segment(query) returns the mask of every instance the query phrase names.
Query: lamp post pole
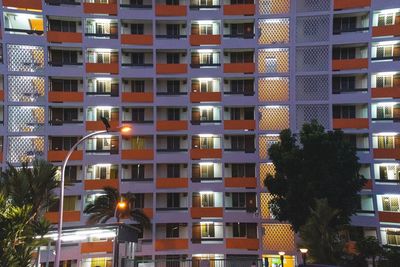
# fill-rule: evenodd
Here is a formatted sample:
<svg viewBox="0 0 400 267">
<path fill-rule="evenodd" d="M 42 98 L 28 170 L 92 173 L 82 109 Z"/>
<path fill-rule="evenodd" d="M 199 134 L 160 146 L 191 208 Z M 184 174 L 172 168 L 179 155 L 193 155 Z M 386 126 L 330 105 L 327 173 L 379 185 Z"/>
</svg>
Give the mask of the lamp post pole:
<svg viewBox="0 0 400 267">
<path fill-rule="evenodd" d="M 119 228 L 120 218 L 120 214 L 117 214 L 118 209 L 123 209 L 126 207 L 126 203 L 122 201 L 122 198 L 120 201 L 116 203 L 116 204 L 114 215 L 115 219 L 116 217 L 117 223 L 116 234 L 114 240 L 114 248 L 113 255 L 114 253 L 113 262 L 113 267 L 118 267 L 119 265 Z"/>
<path fill-rule="evenodd" d="M 281 264 L 281 267 L 284 267 L 284 258 L 285 252 L 281 251 L 283 252 L 279 252 Z"/>
</svg>

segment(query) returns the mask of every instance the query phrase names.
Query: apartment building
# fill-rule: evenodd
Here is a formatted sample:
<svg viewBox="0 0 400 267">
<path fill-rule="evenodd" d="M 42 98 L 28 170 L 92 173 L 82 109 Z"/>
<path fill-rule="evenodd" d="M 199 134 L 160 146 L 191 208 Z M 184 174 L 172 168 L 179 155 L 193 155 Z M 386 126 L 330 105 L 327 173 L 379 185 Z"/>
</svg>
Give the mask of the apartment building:
<svg viewBox="0 0 400 267">
<path fill-rule="evenodd" d="M 135 249 L 136 259 L 149 260 L 191 259 L 195 262 L 242 258 L 250 260 L 263 259 L 271 266 L 280 265 L 279 252 L 285 252 L 285 266 L 293 266 L 299 259 L 294 235 L 289 225 L 274 220 L 268 209 L 269 195 L 263 185 L 264 177 L 275 170 L 267 155 L 268 146 L 279 141 L 278 133 L 287 127 L 297 132 L 304 123 L 315 119 L 328 129 L 342 129 L 357 149 L 364 177 L 369 181 L 361 193 L 359 212 L 353 217 L 354 235 L 376 236 L 384 245 L 400 246 L 400 164 L 400 129 L 398 125 L 400 114 L 400 3 L 395 0 L 89 0 L 2 0 L 1 44 L 0 141 L 2 166 L 43 157 L 59 166 L 67 152 L 80 137 L 91 131 L 104 129 L 100 117 L 108 118 L 112 127 L 127 123 L 134 128 L 130 137 L 107 134 L 92 138 L 74 152 L 67 170 L 67 180 L 73 185 L 65 192 L 65 227 L 84 225 L 88 217 L 82 209 L 101 194 L 104 186 L 116 187 L 123 193 L 130 191 L 136 194 L 138 206 L 151 218 L 152 226 L 144 230 Z M 64 241 L 62 258 L 64 266 L 111 266 L 112 236 L 87 235 L 78 240 Z M 57 222 L 57 207 L 45 214 L 53 222 Z M 42 262 L 55 257 L 43 250 Z"/>
</svg>

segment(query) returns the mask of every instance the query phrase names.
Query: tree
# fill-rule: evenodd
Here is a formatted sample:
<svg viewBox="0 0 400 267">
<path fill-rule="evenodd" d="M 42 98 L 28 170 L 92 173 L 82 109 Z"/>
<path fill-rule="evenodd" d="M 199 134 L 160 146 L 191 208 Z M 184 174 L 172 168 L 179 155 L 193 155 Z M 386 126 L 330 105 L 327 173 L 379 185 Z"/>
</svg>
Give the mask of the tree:
<svg viewBox="0 0 400 267">
<path fill-rule="evenodd" d="M 93 203 L 90 203 L 85 207 L 84 212 L 90 215 L 88 219 L 88 224 L 105 223 L 109 220 L 114 217 L 116 209 L 117 204 L 122 198 L 127 204 L 127 208 L 121 210 L 117 209 L 117 218 L 129 218 L 139 223 L 144 226 L 148 226 L 150 222 L 149 218 L 145 215 L 141 209 L 135 208 L 135 195 L 129 192 L 123 195 L 121 195 L 117 189 L 110 187 L 103 188 L 104 194 L 97 197 Z"/>
<path fill-rule="evenodd" d="M 391 246 L 384 246 L 383 249 L 382 259 L 380 259 L 378 267 L 391 267 L 398 266 L 398 265 L 400 261 L 400 248 Z"/>
<path fill-rule="evenodd" d="M 376 265 L 376 258 L 381 255 L 382 255 L 383 250 L 378 240 L 374 237 L 369 236 L 371 237 L 366 237 L 356 242 L 356 248 L 359 255 L 365 259 L 371 258 L 373 267 L 377 266 Z"/>
<path fill-rule="evenodd" d="M 297 233 L 301 226 L 305 224 L 310 215 L 310 211 L 315 205 L 315 199 L 326 198 L 330 207 L 338 211 L 338 215 L 335 219 L 337 224 L 348 224 L 351 215 L 358 209 L 359 198 L 358 193 L 366 181 L 359 176 L 359 165 L 355 149 L 344 138 L 343 131 L 331 131 L 325 132 L 324 128 L 316 122 L 303 125 L 299 138 L 288 129 L 280 132 L 280 142 L 271 146 L 268 151 L 276 171 L 275 175 L 266 177 L 265 184 L 273 198 L 269 203 L 271 211 L 278 220 L 289 222 Z"/>
</svg>

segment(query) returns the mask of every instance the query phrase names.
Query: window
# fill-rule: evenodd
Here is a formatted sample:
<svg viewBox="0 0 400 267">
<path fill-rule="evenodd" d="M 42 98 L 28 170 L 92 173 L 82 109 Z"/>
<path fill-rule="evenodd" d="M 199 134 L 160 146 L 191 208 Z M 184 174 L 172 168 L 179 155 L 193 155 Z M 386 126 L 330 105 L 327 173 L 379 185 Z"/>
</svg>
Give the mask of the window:
<svg viewBox="0 0 400 267">
<path fill-rule="evenodd" d="M 231 52 L 230 55 L 230 62 L 233 63 L 248 63 L 253 62 L 253 52 Z"/>
<path fill-rule="evenodd" d="M 167 64 L 179 64 L 180 62 L 180 54 L 178 53 L 167 53 Z"/>
<path fill-rule="evenodd" d="M 338 18 L 335 18 L 334 21 L 334 32 L 348 31 L 356 28 L 357 18 L 358 17 L 342 17 Z"/>
<path fill-rule="evenodd" d="M 379 168 L 379 179 L 384 180 L 399 180 L 400 176 L 400 170 L 398 167 L 398 165 L 380 165 Z"/>
<path fill-rule="evenodd" d="M 97 62 L 96 63 L 108 64 L 111 63 L 110 58 L 110 53 L 96 53 Z"/>
<path fill-rule="evenodd" d="M 247 224 L 245 223 L 233 223 L 233 237 L 246 237 L 247 235 Z"/>
<path fill-rule="evenodd" d="M 395 14 L 393 13 L 389 13 L 387 14 L 379 14 L 378 17 L 378 26 L 381 26 L 394 25 L 395 21 Z"/>
<path fill-rule="evenodd" d="M 142 193 L 136 193 L 138 194 L 134 194 L 135 198 L 134 203 L 134 208 L 140 209 L 144 208 L 144 199 L 145 195 Z"/>
<path fill-rule="evenodd" d="M 337 47 L 333 49 L 333 59 L 354 59 L 356 56 L 356 48 L 354 47 L 347 47 L 339 48 L 341 47 Z"/>
<path fill-rule="evenodd" d="M 178 24 L 167 24 L 166 27 L 167 36 L 172 37 L 179 38 L 180 34 L 180 25 Z"/>
<path fill-rule="evenodd" d="M 179 5 L 179 0 L 166 0 L 166 5 Z"/>
<path fill-rule="evenodd" d="M 144 65 L 144 53 L 131 53 L 131 61 L 132 65 Z"/>
<path fill-rule="evenodd" d="M 166 238 L 179 238 L 179 228 L 181 226 L 177 223 L 169 223 L 167 224 L 166 225 Z"/>
<path fill-rule="evenodd" d="M 76 182 L 77 180 L 77 173 L 78 167 L 76 166 L 66 166 L 65 173 L 65 180 L 69 182 Z"/>
<path fill-rule="evenodd" d="M 376 76 L 376 87 L 378 88 L 382 88 L 393 87 L 393 76 Z"/>
<path fill-rule="evenodd" d="M 234 150 L 244 150 L 245 148 L 245 137 L 243 136 L 231 136 L 231 149 Z"/>
<path fill-rule="evenodd" d="M 214 164 L 209 164 L 205 165 L 200 165 L 200 177 L 203 178 L 214 178 Z"/>
<path fill-rule="evenodd" d="M 134 80 L 132 81 L 131 82 L 131 92 L 144 92 L 145 90 L 145 81 L 143 80 Z"/>
<path fill-rule="evenodd" d="M 213 33 L 213 25 L 211 24 L 201 24 L 199 25 L 200 35 L 212 35 Z"/>
<path fill-rule="evenodd" d="M 142 164 L 136 164 L 131 166 L 131 172 L 132 180 L 141 180 L 145 179 L 145 166 Z"/>
<path fill-rule="evenodd" d="M 67 151 L 71 149 L 73 145 L 77 142 L 78 138 L 76 137 L 52 137 L 51 142 L 51 150 L 67 150 Z"/>
<path fill-rule="evenodd" d="M 379 58 L 384 58 L 393 57 L 393 45 L 389 46 L 378 46 L 377 48 L 376 57 Z"/>
<path fill-rule="evenodd" d="M 246 198 L 245 193 L 231 193 L 232 195 L 232 207 L 235 208 L 245 208 L 246 206 Z"/>
<path fill-rule="evenodd" d="M 51 32 L 52 31 L 71 32 L 76 32 L 76 22 L 72 21 L 51 20 L 50 21 L 49 19 L 49 24 Z"/>
<path fill-rule="evenodd" d="M 378 136 L 378 148 L 387 149 L 393 149 L 394 147 L 394 136 Z"/>
<path fill-rule="evenodd" d="M 180 109 L 178 108 L 168 108 L 167 111 L 167 119 L 171 121 L 175 121 L 180 120 Z"/>
<path fill-rule="evenodd" d="M 133 108 L 132 111 L 132 122 L 140 123 L 145 121 L 144 116 L 145 118 L 145 109 L 143 108 Z"/>
<path fill-rule="evenodd" d="M 239 36 L 244 34 L 244 24 L 232 24 L 230 25 L 231 27 L 231 35 L 235 36 Z"/>
<path fill-rule="evenodd" d="M 167 193 L 167 208 L 179 208 L 180 206 L 180 193 Z"/>
<path fill-rule="evenodd" d="M 342 118 L 347 118 L 347 119 L 356 117 L 356 110 L 355 106 L 333 106 L 333 118 L 337 119 Z"/>
<path fill-rule="evenodd" d="M 383 211 L 396 212 L 400 212 L 399 201 L 399 197 L 392 196 L 390 197 L 382 197 L 382 203 Z"/>
<path fill-rule="evenodd" d="M 254 84 L 253 80 L 231 80 L 230 83 L 230 92 L 235 93 L 239 93 L 252 92 L 254 91 L 253 86 L 254 88 Z"/>
<path fill-rule="evenodd" d="M 167 92 L 172 94 L 173 93 L 179 93 L 180 91 L 180 81 L 178 80 L 167 80 Z"/>
<path fill-rule="evenodd" d="M 377 106 L 377 117 L 378 119 L 393 118 L 393 107 L 391 106 Z"/>
<path fill-rule="evenodd" d="M 214 202 L 214 193 L 204 193 L 206 194 L 201 194 L 201 207 L 214 207 L 215 203 Z"/>
<path fill-rule="evenodd" d="M 178 136 L 167 136 L 167 149 L 170 151 L 176 151 L 180 149 L 180 137 Z"/>
<path fill-rule="evenodd" d="M 52 79 L 51 82 L 51 90 L 54 91 L 70 92 L 74 92 L 78 91 L 78 80 L 68 80 L 56 79 Z"/>
<path fill-rule="evenodd" d="M 180 176 L 180 165 L 178 164 L 168 164 L 167 167 L 167 178 L 179 178 Z"/>
<path fill-rule="evenodd" d="M 386 232 L 387 242 L 388 245 L 392 245 L 399 246 L 400 244 L 400 230 L 395 230 L 393 229 L 389 230 L 389 228 Z"/>
<path fill-rule="evenodd" d="M 213 137 L 200 137 L 200 149 L 213 149 L 214 147 L 214 142 Z"/>
<path fill-rule="evenodd" d="M 142 35 L 144 34 L 144 24 L 131 24 L 131 34 Z"/>
<path fill-rule="evenodd" d="M 213 80 L 205 81 L 201 80 L 203 81 L 200 81 L 200 91 L 203 92 L 212 92 L 213 90 Z"/>
<path fill-rule="evenodd" d="M 214 238 L 215 236 L 215 224 L 213 223 L 202 223 L 200 224 L 201 228 L 201 237 L 204 238 Z"/>
<path fill-rule="evenodd" d="M 206 65 L 210 65 L 214 63 L 213 61 L 214 55 L 213 53 L 201 53 L 199 54 L 200 56 L 200 64 Z"/>
</svg>

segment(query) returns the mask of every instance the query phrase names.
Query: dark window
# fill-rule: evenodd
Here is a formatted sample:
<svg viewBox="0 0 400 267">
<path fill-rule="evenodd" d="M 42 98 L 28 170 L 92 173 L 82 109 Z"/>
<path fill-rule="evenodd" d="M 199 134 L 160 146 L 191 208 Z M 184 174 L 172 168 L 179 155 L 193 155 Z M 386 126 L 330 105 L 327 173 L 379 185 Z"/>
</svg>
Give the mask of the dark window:
<svg viewBox="0 0 400 267">
<path fill-rule="evenodd" d="M 134 164 L 136 165 L 132 165 L 131 172 L 132 176 L 132 180 L 141 180 L 145 179 L 145 175 L 144 177 L 145 171 L 145 166 L 142 164 Z"/>
<path fill-rule="evenodd" d="M 131 81 L 131 91 L 134 92 L 144 92 L 145 88 L 145 81 L 143 80 L 133 80 L 135 81 Z"/>
<path fill-rule="evenodd" d="M 230 62 L 233 63 L 246 63 L 253 62 L 253 52 L 231 52 L 230 55 Z"/>
<path fill-rule="evenodd" d="M 182 83 L 178 80 L 167 80 L 167 92 L 172 94 L 173 93 L 179 93 L 180 91 L 180 83 Z"/>
<path fill-rule="evenodd" d="M 244 150 L 245 148 L 245 137 L 243 136 L 231 136 L 231 148 L 234 150 Z"/>
<path fill-rule="evenodd" d="M 333 117 L 338 119 L 341 118 L 355 118 L 355 115 L 356 111 L 355 106 L 333 106 Z"/>
<path fill-rule="evenodd" d="M 134 207 L 139 209 L 144 208 L 144 194 L 142 193 L 137 193 L 136 195 L 135 193 Z"/>
<path fill-rule="evenodd" d="M 232 207 L 237 208 L 245 208 L 246 206 L 246 198 L 245 193 L 231 193 L 232 195 Z"/>
<path fill-rule="evenodd" d="M 134 65 L 143 65 L 144 63 L 144 53 L 131 53 L 131 63 Z"/>
<path fill-rule="evenodd" d="M 132 111 L 132 121 L 135 122 L 139 123 L 140 122 L 144 122 L 144 115 L 145 111 L 144 108 L 133 108 Z"/>
<path fill-rule="evenodd" d="M 180 206 L 180 193 L 167 193 L 167 207 L 170 208 L 179 208 Z"/>
<path fill-rule="evenodd" d="M 347 47 L 343 48 L 334 48 L 333 51 L 333 59 L 354 59 L 356 54 L 356 48 L 352 47 Z"/>
<path fill-rule="evenodd" d="M 76 22 L 72 21 L 66 21 L 54 20 L 50 20 L 49 22 L 50 30 L 52 31 L 71 32 L 75 32 L 77 31 L 76 26 Z"/>
<path fill-rule="evenodd" d="M 77 166 L 66 166 L 65 173 L 65 180 L 71 182 L 76 182 L 77 180 L 77 170 L 78 170 Z"/>
<path fill-rule="evenodd" d="M 131 34 L 143 35 L 144 33 L 144 24 L 131 24 Z"/>
<path fill-rule="evenodd" d="M 178 24 L 167 24 L 166 27 L 167 36 L 174 37 L 179 37 L 180 33 L 180 25 Z"/>
<path fill-rule="evenodd" d="M 180 109 L 178 108 L 168 108 L 167 111 L 167 119 L 171 121 L 174 120 L 172 121 L 180 120 Z"/>
<path fill-rule="evenodd" d="M 246 237 L 247 235 L 247 224 L 245 223 L 233 223 L 233 237 Z"/>
<path fill-rule="evenodd" d="M 77 92 L 78 90 L 78 80 L 66 80 L 56 79 L 52 79 L 51 82 L 51 90 L 53 91 L 72 92 Z"/>
<path fill-rule="evenodd" d="M 179 0 L 166 0 L 166 5 L 179 5 Z"/>
<path fill-rule="evenodd" d="M 180 54 L 178 53 L 167 53 L 167 64 L 179 64 L 180 62 Z"/>
<path fill-rule="evenodd" d="M 170 223 L 166 224 L 166 237 L 169 238 L 178 238 L 179 236 L 179 224 L 177 223 Z"/>
<path fill-rule="evenodd" d="M 172 151 L 176 150 L 175 151 L 180 149 L 180 137 L 178 136 L 168 136 L 167 139 L 167 149 L 171 151 Z"/>
<path fill-rule="evenodd" d="M 167 167 L 167 177 L 170 178 L 179 178 L 180 176 L 180 165 L 178 164 L 168 164 Z"/>
</svg>

